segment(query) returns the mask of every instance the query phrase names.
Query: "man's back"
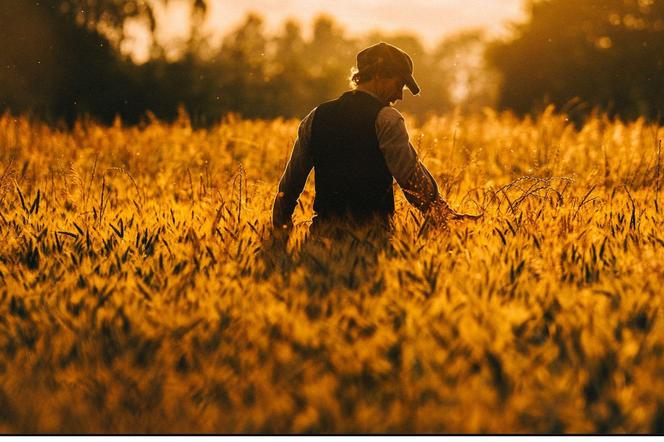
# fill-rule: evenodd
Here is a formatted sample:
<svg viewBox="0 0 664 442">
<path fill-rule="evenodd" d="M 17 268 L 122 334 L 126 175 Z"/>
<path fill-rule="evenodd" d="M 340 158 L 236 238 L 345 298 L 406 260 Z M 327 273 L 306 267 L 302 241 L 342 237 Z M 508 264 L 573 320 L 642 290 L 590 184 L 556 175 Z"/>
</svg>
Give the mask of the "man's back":
<svg viewBox="0 0 664 442">
<path fill-rule="evenodd" d="M 376 217 L 387 219 L 394 211 L 393 178 L 380 149 L 375 127 L 377 115 L 385 105 L 372 95 L 358 91 L 349 91 L 337 99 L 323 104 L 317 108 L 312 125 L 311 148 L 314 163 L 316 196 L 314 203 L 314 209 L 321 220 L 346 219 L 360 222 Z"/>
<path fill-rule="evenodd" d="M 421 162 L 411 143 L 401 114 L 389 105 L 403 98 L 403 90 L 405 86 L 415 95 L 421 90 L 413 78 L 413 64 L 409 56 L 398 48 L 382 42 L 360 51 L 357 55 L 357 68 L 353 68 L 351 80 L 355 88 L 337 99 L 323 104 L 312 111 L 301 122 L 291 156 L 279 184 L 279 190 L 273 206 L 273 226 L 280 232 L 288 232 L 292 227 L 292 215 L 311 169 L 315 169 L 316 193 L 314 208 L 320 221 L 345 220 L 365 222 L 373 218 L 387 220 L 394 211 L 393 178 L 398 183 L 410 203 L 439 224 L 445 224 L 448 215 L 458 219 L 469 216 L 455 213 L 440 196 L 435 179 Z"/>
</svg>

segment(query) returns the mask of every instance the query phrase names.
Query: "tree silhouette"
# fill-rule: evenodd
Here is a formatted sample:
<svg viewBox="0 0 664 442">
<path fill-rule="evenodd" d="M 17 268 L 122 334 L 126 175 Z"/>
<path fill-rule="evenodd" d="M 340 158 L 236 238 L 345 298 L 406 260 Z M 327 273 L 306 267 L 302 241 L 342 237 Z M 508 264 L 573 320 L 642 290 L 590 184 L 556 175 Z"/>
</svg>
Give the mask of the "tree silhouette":
<svg viewBox="0 0 664 442">
<path fill-rule="evenodd" d="M 23 0 L 3 0 L 3 6 L 0 10 L 0 39 L 4 42 L 0 56 L 0 109 L 9 109 L 15 112 L 30 112 L 50 120 L 63 119 L 70 123 L 79 115 L 89 114 L 109 123 L 118 114 L 134 122 L 146 111 L 147 99 L 143 81 L 147 81 L 146 70 L 140 70 L 118 52 L 118 48 L 125 36 L 125 21 L 131 18 L 144 19 L 153 31 L 155 27 L 154 14 L 149 2 L 135 0 L 55 0 L 47 2 L 27 2 Z M 206 4 L 201 0 L 194 0 L 194 10 L 204 14 Z"/>
<path fill-rule="evenodd" d="M 146 63 L 137 64 L 121 52 L 129 20 L 145 21 L 148 30 L 158 30 L 152 2 L 109 0 L 54 0 L 50 2 L 27 2 L 23 0 L 4 0 L 0 15 L 0 37 L 4 43 L 0 56 L 0 111 L 8 109 L 15 113 L 30 113 L 52 122 L 63 120 L 71 125 L 80 115 L 88 115 L 102 122 L 111 123 L 118 115 L 127 123 L 136 123 L 144 119 L 148 111 L 163 119 L 175 120 L 182 105 L 197 125 L 213 124 L 230 111 L 249 118 L 302 117 L 314 106 L 336 97 L 349 87 L 350 70 L 360 49 L 381 40 L 395 44 L 410 53 L 415 63 L 415 75 L 423 90 L 422 96 L 414 99 L 406 93 L 401 109 L 416 115 L 439 113 L 451 108 L 451 91 L 457 81 L 453 75 L 458 61 L 483 41 L 469 37 L 455 37 L 442 43 L 434 52 L 428 52 L 416 36 L 405 33 L 387 35 L 376 32 L 360 38 L 349 37 L 343 28 L 330 16 L 318 16 L 311 25 L 311 36 L 305 39 L 300 23 L 289 21 L 274 35 L 267 34 L 261 15 L 249 14 L 242 23 L 224 37 L 220 46 L 212 47 L 204 29 L 206 1 L 191 0 L 190 35 L 177 49 L 178 59 L 168 58 L 154 36 L 152 56 Z"/>
<path fill-rule="evenodd" d="M 311 100 L 308 89 L 304 87 L 307 76 L 307 61 L 304 56 L 306 45 L 300 24 L 291 20 L 285 23 L 281 31 L 274 39 L 274 55 L 273 60 L 268 69 L 269 87 L 269 93 L 275 105 L 278 114 L 287 117 L 298 117 L 304 108 L 310 105 Z"/>
<path fill-rule="evenodd" d="M 313 35 L 311 41 L 305 46 L 304 58 L 307 62 L 307 86 L 311 92 L 309 107 L 337 97 L 344 91 L 348 89 L 350 73 L 350 68 L 354 65 L 356 52 L 358 47 L 356 42 L 346 37 L 344 29 L 329 16 L 323 15 L 315 19 L 313 25 Z"/>
<path fill-rule="evenodd" d="M 502 75 L 502 85 L 499 96 L 499 106 L 523 113 L 550 102 L 564 109 L 577 98 L 591 107 L 599 107 L 614 115 L 632 119 L 641 115 L 657 118 L 664 103 L 664 2 L 660 0 L 546 0 L 529 2 L 529 20 L 516 26 L 510 40 L 494 43 L 487 53 L 489 60 Z"/>
</svg>

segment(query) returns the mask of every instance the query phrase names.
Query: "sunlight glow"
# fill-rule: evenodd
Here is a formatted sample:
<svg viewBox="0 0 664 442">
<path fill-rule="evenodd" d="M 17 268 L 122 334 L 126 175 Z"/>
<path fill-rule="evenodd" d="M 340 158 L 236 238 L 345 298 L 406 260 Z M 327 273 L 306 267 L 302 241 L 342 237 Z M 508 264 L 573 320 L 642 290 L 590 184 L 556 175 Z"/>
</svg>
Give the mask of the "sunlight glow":
<svg viewBox="0 0 664 442">
<path fill-rule="evenodd" d="M 411 0 L 406 9 L 399 0 L 340 0 L 332 2 L 297 0 L 249 0 L 238 2 L 227 0 L 209 0 L 208 18 L 205 31 L 212 37 L 212 41 L 217 41 L 240 23 L 249 12 L 263 16 L 268 31 L 277 31 L 287 19 L 295 19 L 303 25 L 303 30 L 306 34 L 313 19 L 322 14 L 331 16 L 350 34 L 363 34 L 376 30 L 391 32 L 407 31 L 420 37 L 426 46 L 432 47 L 445 36 L 470 28 L 485 28 L 491 35 L 504 32 L 508 23 L 524 16 L 522 0 L 476 0 L 469 2 L 461 0 Z M 174 46 L 188 35 L 188 7 L 181 1 L 170 1 L 167 8 L 159 7 L 159 19 L 164 19 L 165 24 L 158 34 L 159 41 Z M 147 58 L 146 40 L 136 33 L 135 42 L 130 50 L 136 59 Z"/>
</svg>

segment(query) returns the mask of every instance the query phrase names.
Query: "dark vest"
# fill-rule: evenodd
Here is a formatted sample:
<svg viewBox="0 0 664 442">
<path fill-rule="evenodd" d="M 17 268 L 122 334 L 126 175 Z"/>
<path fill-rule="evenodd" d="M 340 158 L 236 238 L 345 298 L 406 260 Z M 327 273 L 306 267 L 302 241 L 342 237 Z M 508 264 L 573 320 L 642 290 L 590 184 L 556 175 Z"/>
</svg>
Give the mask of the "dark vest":
<svg viewBox="0 0 664 442">
<path fill-rule="evenodd" d="M 378 113 L 386 105 L 367 93 L 350 90 L 337 99 L 320 105 L 315 111 L 310 144 L 313 155 L 315 178 L 315 192 L 314 209 L 321 220 L 346 219 L 365 222 L 375 217 L 386 219 L 394 213 L 393 179 L 380 150 L 375 128 L 375 124 Z"/>
</svg>

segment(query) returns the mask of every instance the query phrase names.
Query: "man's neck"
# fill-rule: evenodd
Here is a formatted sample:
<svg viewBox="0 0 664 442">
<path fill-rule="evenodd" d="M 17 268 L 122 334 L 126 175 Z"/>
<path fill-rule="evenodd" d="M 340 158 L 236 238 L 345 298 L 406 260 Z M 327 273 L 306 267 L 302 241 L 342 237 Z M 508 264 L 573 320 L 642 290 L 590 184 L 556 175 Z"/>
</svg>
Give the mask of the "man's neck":
<svg viewBox="0 0 664 442">
<path fill-rule="evenodd" d="M 385 102 L 372 90 L 362 85 L 358 85 L 355 90 L 363 92 L 368 94 L 372 96 L 382 102 Z M 389 106 L 389 103 L 385 103 L 388 104 Z"/>
</svg>

